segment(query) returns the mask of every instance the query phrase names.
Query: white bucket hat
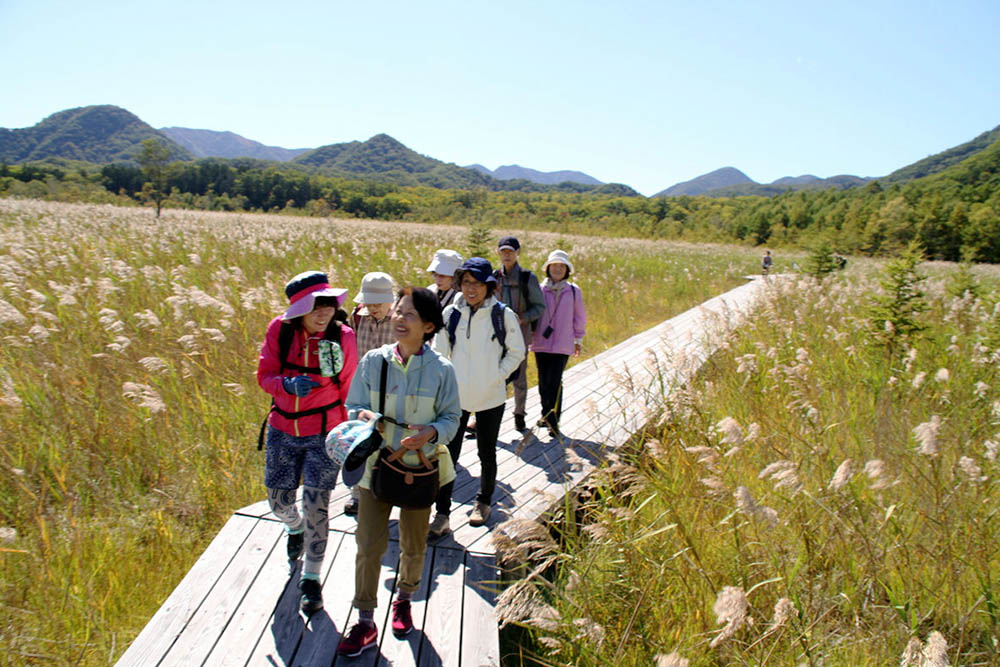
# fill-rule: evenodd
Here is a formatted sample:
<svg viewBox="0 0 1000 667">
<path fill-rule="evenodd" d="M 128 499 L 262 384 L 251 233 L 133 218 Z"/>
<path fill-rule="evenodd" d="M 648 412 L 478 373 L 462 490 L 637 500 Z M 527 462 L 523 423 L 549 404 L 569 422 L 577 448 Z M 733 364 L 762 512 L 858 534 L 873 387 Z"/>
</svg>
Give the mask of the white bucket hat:
<svg viewBox="0 0 1000 667">
<path fill-rule="evenodd" d="M 555 263 L 561 263 L 567 266 L 570 272 L 573 272 L 573 268 L 568 255 L 565 251 L 556 249 L 558 250 L 551 251 L 546 261 L 541 268 L 541 272 L 545 273 L 549 265 Z"/>
<path fill-rule="evenodd" d="M 461 254 L 453 250 L 447 249 L 439 249 L 435 253 L 431 263 L 428 267 L 426 271 L 445 275 L 453 276 L 464 260 Z"/>
<path fill-rule="evenodd" d="M 353 299 L 355 303 L 371 304 L 394 303 L 393 278 L 385 272 L 370 272 L 363 277 L 360 291 Z"/>
</svg>

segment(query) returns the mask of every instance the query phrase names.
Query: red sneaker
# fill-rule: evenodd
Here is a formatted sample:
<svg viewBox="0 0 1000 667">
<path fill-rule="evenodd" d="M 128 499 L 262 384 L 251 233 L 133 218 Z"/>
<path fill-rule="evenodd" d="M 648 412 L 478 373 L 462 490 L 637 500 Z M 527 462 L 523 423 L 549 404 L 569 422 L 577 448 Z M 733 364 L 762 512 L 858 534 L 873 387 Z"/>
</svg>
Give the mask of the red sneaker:
<svg viewBox="0 0 1000 667">
<path fill-rule="evenodd" d="M 368 624 L 359 622 L 353 625 L 348 633 L 340 640 L 337 650 L 338 654 L 348 657 L 358 656 L 367 649 L 377 646 L 378 632 L 374 623 Z"/>
<path fill-rule="evenodd" d="M 411 604 L 409 600 L 397 600 L 393 602 L 392 628 L 393 634 L 398 638 L 406 636 L 413 628 L 413 624 L 411 612 Z"/>
</svg>

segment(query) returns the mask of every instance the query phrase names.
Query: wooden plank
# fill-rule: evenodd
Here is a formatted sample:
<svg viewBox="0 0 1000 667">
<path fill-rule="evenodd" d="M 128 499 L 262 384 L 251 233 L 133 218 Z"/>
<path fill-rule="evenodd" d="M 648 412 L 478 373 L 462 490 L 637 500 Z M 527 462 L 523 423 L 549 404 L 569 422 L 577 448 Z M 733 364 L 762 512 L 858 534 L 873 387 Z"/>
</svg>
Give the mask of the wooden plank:
<svg viewBox="0 0 1000 667">
<path fill-rule="evenodd" d="M 220 572 L 224 571 L 231 562 L 236 551 L 250 533 L 256 522 L 246 517 L 232 516 L 148 623 L 117 662 L 122 667 L 134 665 L 144 667 L 157 664 L 166 654 L 210 593 Z"/>
<path fill-rule="evenodd" d="M 301 569 L 301 560 L 291 572 L 285 546 L 287 538 L 282 524 L 261 520 L 257 530 L 272 529 L 276 535 L 274 547 L 264 562 L 246 594 L 244 601 L 234 613 L 212 650 L 206 658 L 205 664 L 216 665 L 237 665 L 254 664 L 249 660 L 256 647 L 266 642 L 265 636 L 276 611 L 283 600 L 288 605 L 286 593 L 294 590 L 294 603 L 298 601 L 297 584 Z"/>
<path fill-rule="evenodd" d="M 325 571 L 323 591 L 324 601 L 324 609 L 313 615 L 304 629 L 304 634 L 293 664 L 302 667 L 327 667 L 336 661 L 336 650 L 342 635 L 346 632 L 354 618 L 352 604 L 354 593 L 354 582 L 355 562 L 357 551 L 355 536 L 337 532 L 340 537 L 338 548 L 334 553 L 328 555 L 329 564 L 325 563 Z"/>
<path fill-rule="evenodd" d="M 434 561 L 428 581 L 429 593 L 427 597 L 421 628 L 424 636 L 417 664 L 421 667 L 430 667 L 458 665 L 461 653 L 462 611 L 462 600 L 465 581 L 465 550 L 437 546 L 433 549 Z"/>
<path fill-rule="evenodd" d="M 469 552 L 466 557 L 466 573 L 462 609 L 461 667 L 491 667 L 500 665 L 498 625 L 495 608 L 499 576 L 494 555 Z"/>
<path fill-rule="evenodd" d="M 180 665 L 201 664 L 211 651 L 214 645 L 243 601 L 247 591 L 283 532 L 278 523 L 257 520 L 247 539 L 241 544 L 230 565 L 221 574 L 203 603 L 192 617 L 188 626 L 173 645 L 161 664 Z"/>
</svg>

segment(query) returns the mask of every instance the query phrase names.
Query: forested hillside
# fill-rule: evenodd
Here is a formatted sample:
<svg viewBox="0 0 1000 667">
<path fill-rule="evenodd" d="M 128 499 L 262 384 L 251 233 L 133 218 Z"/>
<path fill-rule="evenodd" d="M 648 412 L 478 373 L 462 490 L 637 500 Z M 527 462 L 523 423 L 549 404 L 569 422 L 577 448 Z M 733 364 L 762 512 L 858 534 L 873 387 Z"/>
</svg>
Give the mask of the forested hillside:
<svg viewBox="0 0 1000 667">
<path fill-rule="evenodd" d="M 970 141 L 942 152 L 930 156 L 893 172 L 884 178 L 884 182 L 905 182 L 938 173 L 970 157 L 992 145 L 1000 139 L 1000 125 L 992 130 L 983 133 Z"/>
<path fill-rule="evenodd" d="M 0 128 L 0 161 L 15 163 L 52 158 L 60 158 L 85 161 L 99 164 L 133 159 L 138 152 L 142 141 L 151 138 L 156 138 L 166 145 L 172 160 L 193 159 L 193 155 L 126 110 L 110 105 L 99 105 L 66 110 L 51 115 L 32 127 L 19 129 Z"/>
</svg>

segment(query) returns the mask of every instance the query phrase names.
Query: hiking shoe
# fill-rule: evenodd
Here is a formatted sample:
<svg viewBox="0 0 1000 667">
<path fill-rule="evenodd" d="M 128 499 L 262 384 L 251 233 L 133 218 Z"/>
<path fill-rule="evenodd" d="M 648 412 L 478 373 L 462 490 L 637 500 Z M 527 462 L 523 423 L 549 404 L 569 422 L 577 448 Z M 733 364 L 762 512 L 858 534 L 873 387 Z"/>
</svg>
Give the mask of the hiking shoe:
<svg viewBox="0 0 1000 667">
<path fill-rule="evenodd" d="M 300 603 L 301 610 L 308 615 L 310 615 L 321 609 L 323 605 L 321 585 L 318 580 L 310 578 L 300 579 L 299 586 L 301 592 Z"/>
<path fill-rule="evenodd" d="M 524 415 L 515 414 L 515 429 L 519 432 L 523 432 L 527 430 Z"/>
<path fill-rule="evenodd" d="M 392 633 L 398 638 L 404 637 L 413 629 L 413 625 L 411 611 L 411 604 L 409 600 L 397 600 L 393 602 L 392 623 Z"/>
<path fill-rule="evenodd" d="M 359 502 L 357 498 L 351 497 L 344 505 L 343 510 L 346 515 L 355 516 L 358 514 Z"/>
<path fill-rule="evenodd" d="M 451 532 L 448 515 L 437 512 L 429 527 L 429 535 L 439 538 Z"/>
<path fill-rule="evenodd" d="M 491 508 L 489 504 L 481 502 L 477 502 L 470 515 L 469 525 L 474 526 L 480 526 L 484 525 L 490 516 Z"/>
<path fill-rule="evenodd" d="M 337 652 L 341 655 L 348 657 L 354 657 L 359 655 L 367 649 L 377 646 L 378 633 L 374 623 L 370 624 L 358 622 L 352 626 L 347 635 L 343 636 L 338 645 Z"/>
<path fill-rule="evenodd" d="M 287 538 L 287 555 L 289 561 L 297 561 L 302 555 L 304 548 L 304 532 L 299 532 L 297 533 L 288 533 Z"/>
</svg>

